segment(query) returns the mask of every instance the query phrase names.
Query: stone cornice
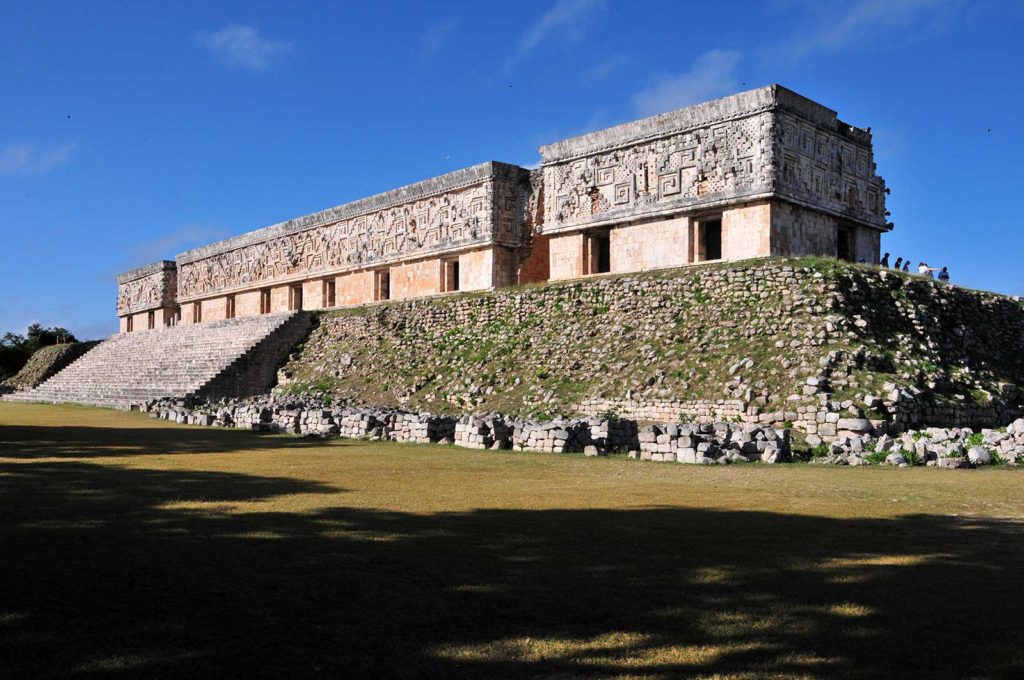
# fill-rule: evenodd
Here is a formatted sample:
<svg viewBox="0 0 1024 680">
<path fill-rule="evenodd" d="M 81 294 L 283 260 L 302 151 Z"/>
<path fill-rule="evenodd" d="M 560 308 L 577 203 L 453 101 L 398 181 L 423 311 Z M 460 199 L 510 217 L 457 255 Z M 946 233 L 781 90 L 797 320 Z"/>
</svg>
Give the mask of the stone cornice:
<svg viewBox="0 0 1024 680">
<path fill-rule="evenodd" d="M 527 176 L 528 171 L 515 165 L 494 161 L 488 161 L 419 182 L 314 213 L 282 222 L 179 254 L 176 259 L 179 265 L 192 262 L 276 238 L 399 206 L 404 204 L 482 183 L 494 179 L 519 179 Z"/>
<path fill-rule="evenodd" d="M 171 260 L 163 260 L 133 269 L 117 275 L 117 280 L 118 284 L 122 284 L 161 272 L 176 269 L 176 262 Z"/>
</svg>

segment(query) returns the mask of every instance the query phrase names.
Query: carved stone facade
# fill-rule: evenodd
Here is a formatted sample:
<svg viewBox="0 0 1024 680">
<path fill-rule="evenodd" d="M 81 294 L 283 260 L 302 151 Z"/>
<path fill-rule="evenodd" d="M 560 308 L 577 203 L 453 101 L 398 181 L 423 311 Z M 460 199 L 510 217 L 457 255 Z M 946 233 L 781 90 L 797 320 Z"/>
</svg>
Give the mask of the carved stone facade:
<svg viewBox="0 0 1024 680">
<path fill-rule="evenodd" d="M 155 325 L 167 325 L 172 322 L 177 310 L 177 271 L 175 261 L 164 260 L 119 274 L 117 278 L 118 286 L 117 313 L 121 321 L 121 331 L 134 330 L 137 318 L 144 323 L 137 328 L 141 330 L 148 327 L 150 313 L 153 317 Z"/>
<path fill-rule="evenodd" d="M 355 270 L 489 244 L 519 249 L 530 237 L 522 233 L 520 216 L 529 197 L 525 171 L 513 165 L 490 162 L 287 222 L 181 254 L 178 258 L 180 270 L 178 298 L 184 302 L 227 291 L 245 289 L 270 282 Z"/>
<path fill-rule="evenodd" d="M 875 175 L 870 132 L 841 123 L 834 112 L 780 86 L 774 85 L 559 142 L 542 148 L 546 210 L 543 231 L 548 233 L 674 211 L 682 211 L 779 196 L 884 230 L 884 181 Z"/>
<path fill-rule="evenodd" d="M 634 270 L 636 258 L 624 257 L 614 248 L 617 240 L 637 252 L 658 253 L 657 260 L 680 264 L 717 259 L 731 260 L 778 254 L 816 254 L 870 260 L 877 257 L 879 233 L 887 230 L 884 181 L 875 174 L 870 133 L 839 121 L 835 112 L 777 85 L 772 85 L 541 147 L 545 206 L 542 232 L 558 240 L 577 232 L 611 240 L 611 252 L 602 266 L 588 255 L 586 238 L 551 246 L 561 264 L 552 278 Z M 701 222 L 713 225 L 713 240 L 702 235 Z M 785 225 L 801 223 L 802 234 L 791 235 Z M 628 239 L 617 232 L 628 227 L 634 232 Z M 795 214 L 808 210 L 817 221 Z M 574 259 L 579 266 L 563 266 Z"/>
<path fill-rule="evenodd" d="M 839 121 L 834 112 L 776 84 L 544 146 L 541 168 L 532 172 L 510 164 L 488 162 L 275 225 L 180 254 L 175 262 L 162 262 L 120 276 L 118 310 L 124 331 L 133 315 L 158 308 L 172 310 L 165 322 L 189 323 L 296 308 L 313 309 L 614 272 L 677 266 L 708 260 L 734 260 L 760 256 L 813 254 L 870 260 L 878 257 L 880 233 L 887 230 L 884 181 L 875 174 L 870 133 Z"/>
</svg>

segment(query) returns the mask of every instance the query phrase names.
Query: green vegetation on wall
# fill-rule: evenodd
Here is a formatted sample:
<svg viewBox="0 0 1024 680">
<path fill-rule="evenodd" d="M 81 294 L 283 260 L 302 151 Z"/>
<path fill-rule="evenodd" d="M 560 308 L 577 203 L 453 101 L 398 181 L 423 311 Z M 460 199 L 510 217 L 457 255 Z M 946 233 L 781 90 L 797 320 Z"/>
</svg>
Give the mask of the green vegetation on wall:
<svg viewBox="0 0 1024 680">
<path fill-rule="evenodd" d="M 917 277 L 824 259 L 773 259 L 580 280 L 473 294 L 371 305 L 322 314 L 319 326 L 283 371 L 282 389 L 292 393 L 328 394 L 342 401 L 456 412 L 489 410 L 536 415 L 568 413 L 584 398 L 671 400 L 739 400 L 765 411 L 788 409 L 799 403 L 816 403 L 823 391 L 840 400 L 881 393 L 886 383 L 909 386 L 935 402 L 971 402 L 1024 382 L 1024 310 L 1007 298 L 943 285 Z M 810 377 L 820 386 L 807 388 Z"/>
</svg>

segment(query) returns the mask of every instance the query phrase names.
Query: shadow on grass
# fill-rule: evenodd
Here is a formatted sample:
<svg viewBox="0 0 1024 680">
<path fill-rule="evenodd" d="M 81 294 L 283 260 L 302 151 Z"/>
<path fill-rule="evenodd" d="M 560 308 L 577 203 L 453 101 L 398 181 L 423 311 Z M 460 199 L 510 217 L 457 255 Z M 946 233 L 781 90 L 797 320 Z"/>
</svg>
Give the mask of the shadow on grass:
<svg viewBox="0 0 1024 680">
<path fill-rule="evenodd" d="M 407 514 L 346 507 L 344 491 L 301 480 L 194 471 L 154 471 L 78 462 L 0 462 L 0 677 L 572 677 L 595 678 L 634 673 L 656 678 L 738 674 L 813 677 L 906 677 L 1019 676 L 1024 670 L 1024 561 L 1019 523 L 912 515 L 892 520 L 834 519 L 774 513 L 668 508 L 629 510 L 484 510 L 466 513 Z M 258 503 L 238 513 L 223 505 L 243 499 L 288 507 L 281 497 L 298 493 L 338 493 L 339 506 L 309 514 L 262 510 Z"/>
<path fill-rule="evenodd" d="M 14 425 L 0 427 L 0 458 L 24 459 L 41 458 L 79 458 L 133 456 L 143 454 L 174 454 L 213 453 L 250 450 L 296 449 L 324 445 L 322 440 L 222 428 L 185 426 L 177 427 L 161 423 L 162 427 L 119 427 Z M 338 441 L 333 446 L 346 446 L 346 443 Z"/>
</svg>

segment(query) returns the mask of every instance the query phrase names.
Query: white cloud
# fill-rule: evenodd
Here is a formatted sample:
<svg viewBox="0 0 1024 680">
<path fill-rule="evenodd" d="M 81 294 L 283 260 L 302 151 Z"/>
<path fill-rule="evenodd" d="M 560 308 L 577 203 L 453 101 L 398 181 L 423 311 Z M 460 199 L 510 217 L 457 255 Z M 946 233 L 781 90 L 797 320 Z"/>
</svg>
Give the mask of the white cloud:
<svg viewBox="0 0 1024 680">
<path fill-rule="evenodd" d="M 255 27 L 244 25 L 230 25 L 217 31 L 204 30 L 197 33 L 196 39 L 199 44 L 212 52 L 227 65 L 257 71 L 264 70 L 291 48 L 291 43 L 275 41 L 262 37 Z"/>
<path fill-rule="evenodd" d="M 437 22 L 428 27 L 423 36 L 421 44 L 421 55 L 425 56 L 429 56 L 436 52 L 443 45 L 450 35 L 456 28 L 458 24 L 457 20 L 453 19 Z"/>
<path fill-rule="evenodd" d="M 69 143 L 44 149 L 38 148 L 32 143 L 18 143 L 8 145 L 0 149 L 0 172 L 27 174 L 37 174 L 44 173 L 66 163 L 77 145 L 73 143 Z"/>
<path fill-rule="evenodd" d="M 709 100 L 737 90 L 737 81 L 735 70 L 741 55 L 736 51 L 715 49 L 704 53 L 696 58 L 689 70 L 678 74 L 667 74 L 657 77 L 650 86 L 634 95 L 632 99 L 638 114 L 646 116 L 664 112 Z"/>
<path fill-rule="evenodd" d="M 607 0 L 557 0 L 553 6 L 536 20 L 522 35 L 513 54 L 506 63 L 505 68 L 509 69 L 526 57 L 537 47 L 557 31 L 561 33 L 558 37 L 579 38 L 592 13 L 604 9 Z"/>
<path fill-rule="evenodd" d="M 801 27 L 797 35 L 773 51 L 777 56 L 780 52 L 795 60 L 804 58 L 816 52 L 837 51 L 859 43 L 870 43 L 878 41 L 883 33 L 894 29 L 927 22 L 924 28 L 930 28 L 946 19 L 948 13 L 960 4 L 959 0 L 854 0 L 846 3 L 812 3 L 808 6 L 814 13 L 814 18 L 807 26 Z"/>
</svg>

